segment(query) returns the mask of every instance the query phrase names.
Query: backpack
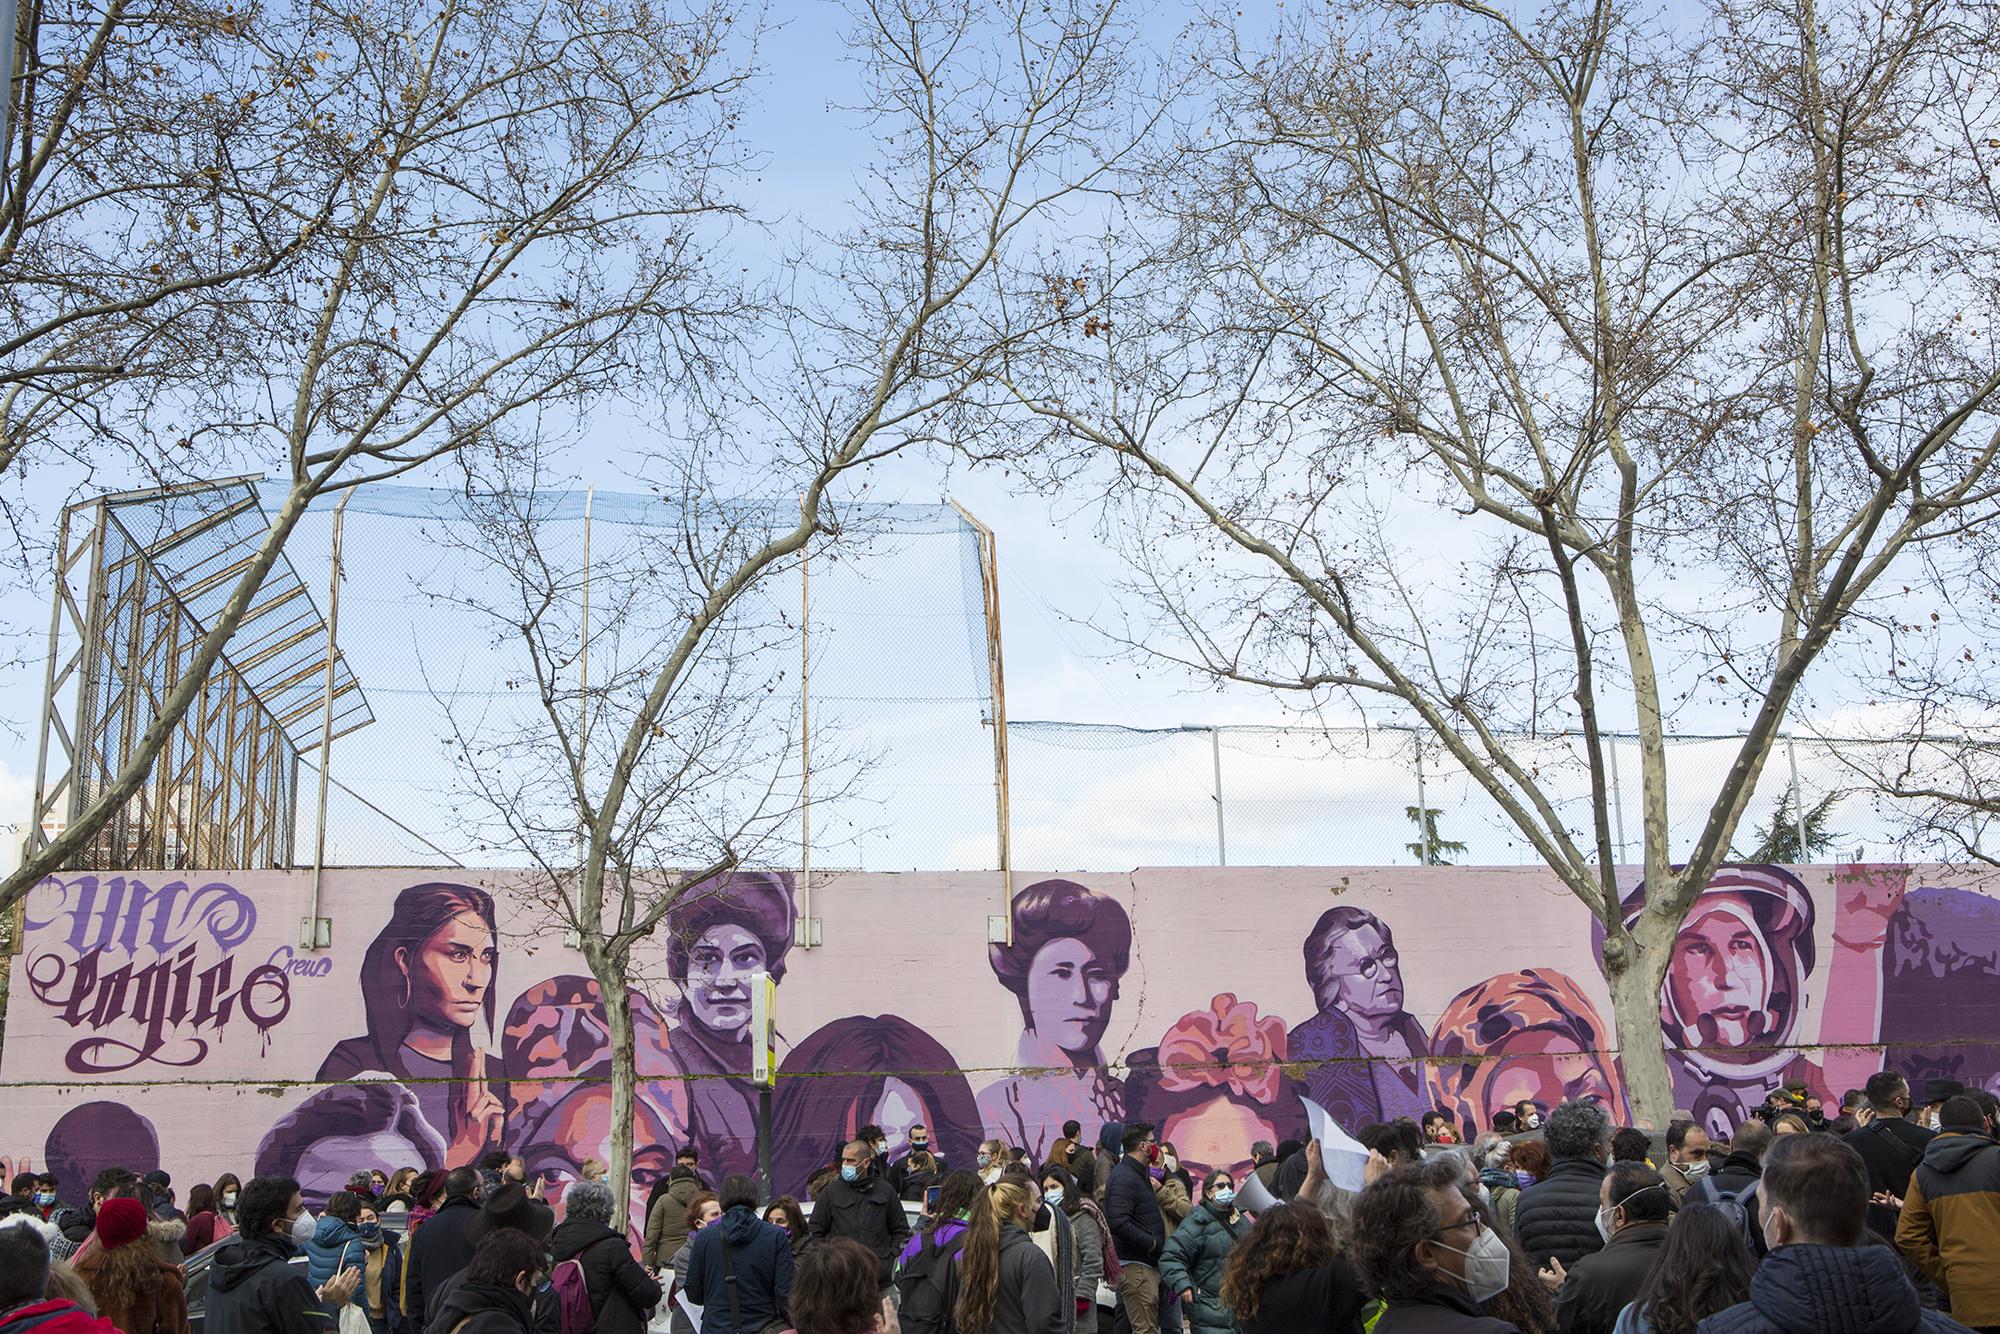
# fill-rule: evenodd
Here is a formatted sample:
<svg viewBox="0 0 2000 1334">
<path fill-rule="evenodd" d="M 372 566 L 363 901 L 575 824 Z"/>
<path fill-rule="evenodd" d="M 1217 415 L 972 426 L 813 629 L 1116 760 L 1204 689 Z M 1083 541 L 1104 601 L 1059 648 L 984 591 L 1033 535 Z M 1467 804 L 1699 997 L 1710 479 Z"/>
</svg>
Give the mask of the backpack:
<svg viewBox="0 0 2000 1334">
<path fill-rule="evenodd" d="M 963 1231 L 940 1246 L 933 1232 L 900 1271 L 897 1281 L 901 1291 L 901 1304 L 897 1314 L 903 1334 L 955 1334 L 956 1327 L 953 1316 L 957 1294 L 957 1270 L 967 1232 Z"/>
<path fill-rule="evenodd" d="M 595 1246 L 618 1238 L 604 1238 L 555 1266 L 549 1278 L 557 1295 L 560 1315 L 560 1334 L 595 1334 L 597 1313 L 587 1288 L 581 1261 Z"/>
<path fill-rule="evenodd" d="M 1734 1191 L 1722 1191 L 1711 1176 L 1705 1176 L 1687 1191 L 1686 1202 L 1711 1204 L 1719 1208 L 1734 1224 L 1754 1255 L 1760 1260 L 1769 1252 L 1757 1222 L 1759 1180 Z"/>
</svg>

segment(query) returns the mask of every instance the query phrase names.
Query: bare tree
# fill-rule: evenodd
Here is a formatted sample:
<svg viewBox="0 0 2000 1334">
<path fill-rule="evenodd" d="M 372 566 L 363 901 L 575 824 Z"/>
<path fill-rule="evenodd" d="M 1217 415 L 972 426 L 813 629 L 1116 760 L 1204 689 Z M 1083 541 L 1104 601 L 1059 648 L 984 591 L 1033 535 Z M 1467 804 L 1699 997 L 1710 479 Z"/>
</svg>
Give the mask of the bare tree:
<svg viewBox="0 0 2000 1334">
<path fill-rule="evenodd" d="M 629 1 L 554 7 L 508 0 L 388 0 L 335 6 L 303 1 L 215 15 L 217 61 L 259 74 L 238 102 L 280 107 L 256 140 L 267 183 L 208 212 L 170 219 L 176 248 L 161 252 L 160 265 L 249 230 L 270 238 L 259 254 L 288 256 L 210 325 L 231 371 L 208 384 L 169 379 L 137 405 L 135 430 L 160 451 L 186 446 L 240 471 L 274 467 L 287 487 L 265 535 L 143 735 L 90 807 L 0 885 L 0 909 L 64 864 L 134 793 L 208 679 L 308 505 L 328 492 L 396 476 L 465 450 L 496 456 L 553 431 L 597 396 L 638 381 L 657 386 L 699 367 L 708 323 L 741 305 L 737 292 L 709 280 L 698 222 L 730 207 L 717 191 L 733 162 L 729 101 L 747 73 L 726 6 L 699 0 L 684 8 Z M 14 386 L 41 399 L 54 393 L 45 368 Z M 183 323 L 178 337 L 211 336 Z M 157 301 L 150 317 L 173 323 Z"/>
<path fill-rule="evenodd" d="M 1011 383 L 1046 428 L 1060 480 L 1103 484 L 1153 617 L 1125 638 L 1204 674 L 1419 721 L 1601 923 L 1619 1045 L 1638 1116 L 1665 1125 L 1673 1101 L 1659 1023 L 1660 990 L 1683 918 L 1725 853 L 1806 675 L 1862 611 L 1937 592 L 1926 549 L 1990 527 L 1997 482 L 1994 250 L 2000 213 L 1985 170 L 1995 105 L 1995 11 L 1978 4 L 1713 5 L 1677 26 L 1611 1 L 1559 3 L 1529 14 L 1471 1 L 1337 3 L 1288 14 L 1268 44 L 1246 47 L 1219 18 L 1196 54 L 1216 97 L 1179 128 L 1176 163 L 1094 256 L 1065 256 L 1044 275 L 1070 332 Z M 1677 712 L 1738 707 L 1743 740 L 1693 839 L 1669 829 L 1667 730 Z M 1627 927 L 1616 882 L 1604 739 L 1608 715 L 1637 724 L 1646 906 Z M 1580 821 L 1565 813 L 1543 760 L 1553 739 L 1574 747 L 1592 794 Z"/>
<path fill-rule="evenodd" d="M 636 949 L 692 887 L 748 860 L 797 809 L 793 745 L 799 722 L 769 692 L 798 624 L 775 611 L 766 589 L 816 546 L 853 543 L 852 504 L 867 494 L 870 466 L 903 452 L 952 449 L 991 431 L 1000 374 L 1013 351 L 1047 337 L 1057 318 L 1035 302 L 1011 303 L 999 285 L 1013 255 L 1111 177 L 1122 146 L 1135 141 L 1122 34 L 1109 5 L 1020 3 L 999 11 L 973 0 L 866 0 L 850 9 L 850 52 L 861 75 L 858 111 L 882 145 L 843 230 L 810 230 L 782 269 L 730 369 L 703 393 L 662 404 L 675 425 L 633 463 L 677 515 L 676 540 L 636 551 L 632 582 L 610 590 L 617 664 L 580 681 L 582 570 L 535 539 L 533 502 L 514 501 L 482 526 L 482 544 L 506 574 L 507 597 L 490 610 L 531 663 L 538 716 L 463 733 L 465 742 L 497 763 L 468 766 L 469 795 L 505 844 L 526 849 L 545 874 L 549 905 L 576 936 L 605 1003 L 612 1058 L 614 1190 L 630 1186 L 635 1083 L 634 1028 L 628 1000 Z M 832 768 L 850 782 L 866 755 L 850 755 Z M 777 505 L 736 502 L 732 496 L 785 496 Z"/>
</svg>

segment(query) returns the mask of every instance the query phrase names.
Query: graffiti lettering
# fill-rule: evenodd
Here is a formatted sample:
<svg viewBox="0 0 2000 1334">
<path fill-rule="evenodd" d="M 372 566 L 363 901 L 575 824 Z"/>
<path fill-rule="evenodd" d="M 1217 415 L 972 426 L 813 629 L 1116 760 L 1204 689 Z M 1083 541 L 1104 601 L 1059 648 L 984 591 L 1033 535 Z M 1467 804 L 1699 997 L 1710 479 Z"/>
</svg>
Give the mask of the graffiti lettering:
<svg viewBox="0 0 2000 1334">
<path fill-rule="evenodd" d="M 226 952 L 245 942 L 255 930 L 256 914 L 252 899 L 227 883 L 211 883 L 194 890 L 181 880 L 154 889 L 136 878 L 83 876 L 67 881 L 51 876 L 38 887 L 44 896 L 52 892 L 57 902 L 47 916 L 28 915 L 27 927 L 32 931 L 66 922 L 66 944 L 76 954 L 115 948 L 135 958 L 143 947 L 158 956 L 169 955 L 202 928 Z"/>
<path fill-rule="evenodd" d="M 71 964 L 57 953 L 43 953 L 32 960 L 27 971 L 31 991 L 70 1027 L 87 1027 L 100 1032 L 71 1046 L 66 1058 L 69 1071 L 79 1074 L 117 1073 L 146 1062 L 182 1067 L 199 1064 L 211 1049 L 208 1040 L 194 1035 L 204 1028 L 218 1034 L 238 1011 L 263 1034 L 282 1021 L 290 1009 L 289 980 L 284 969 L 265 964 L 254 967 L 232 991 L 234 960 L 229 956 L 197 973 L 195 967 L 196 945 L 189 943 L 174 955 L 140 968 L 128 963 L 105 969 L 105 948 L 93 948 Z M 134 1043 L 103 1035 L 101 1030 L 118 1022 L 142 1026 L 144 1036 Z"/>
<path fill-rule="evenodd" d="M 332 958 L 327 956 L 316 958 L 297 958 L 291 946 L 282 945 L 274 949 L 266 964 L 291 976 L 315 978 L 329 976 L 332 970 Z"/>
</svg>

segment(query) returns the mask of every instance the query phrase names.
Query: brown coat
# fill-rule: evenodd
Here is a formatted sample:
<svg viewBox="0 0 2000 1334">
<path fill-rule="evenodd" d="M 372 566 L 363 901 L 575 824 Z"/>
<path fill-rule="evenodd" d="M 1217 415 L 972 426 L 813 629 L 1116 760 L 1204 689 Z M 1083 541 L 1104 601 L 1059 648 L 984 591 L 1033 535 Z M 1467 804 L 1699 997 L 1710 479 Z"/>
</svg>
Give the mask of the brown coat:
<svg viewBox="0 0 2000 1334">
<path fill-rule="evenodd" d="M 189 1334 L 190 1328 L 182 1274 L 178 1266 L 156 1261 L 157 1282 L 130 1304 L 114 1301 L 106 1293 L 103 1282 L 103 1272 L 109 1253 L 97 1245 L 77 1260 L 73 1267 L 97 1300 L 100 1315 L 111 1322 L 123 1334 Z M 138 1240 L 130 1245 L 145 1246 L 146 1242 Z"/>
</svg>

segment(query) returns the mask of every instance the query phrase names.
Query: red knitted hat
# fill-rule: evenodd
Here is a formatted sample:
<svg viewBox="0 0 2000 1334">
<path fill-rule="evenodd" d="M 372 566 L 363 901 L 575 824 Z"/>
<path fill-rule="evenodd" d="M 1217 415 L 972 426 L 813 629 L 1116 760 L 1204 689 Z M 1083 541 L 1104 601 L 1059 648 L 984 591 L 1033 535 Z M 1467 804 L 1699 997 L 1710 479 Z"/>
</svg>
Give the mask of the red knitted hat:
<svg viewBox="0 0 2000 1334">
<path fill-rule="evenodd" d="M 146 1236 L 147 1214 L 145 1207 L 137 1200 L 126 1198 L 114 1198 L 105 1201 L 99 1206 L 96 1221 L 96 1231 L 102 1245 L 107 1249 L 113 1249 Z"/>
</svg>

